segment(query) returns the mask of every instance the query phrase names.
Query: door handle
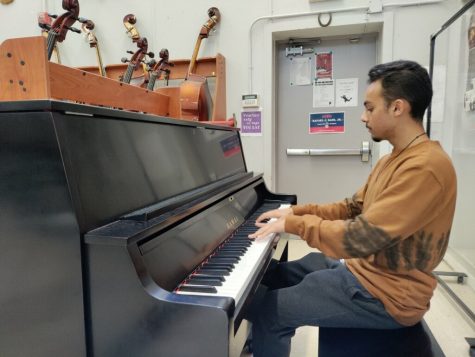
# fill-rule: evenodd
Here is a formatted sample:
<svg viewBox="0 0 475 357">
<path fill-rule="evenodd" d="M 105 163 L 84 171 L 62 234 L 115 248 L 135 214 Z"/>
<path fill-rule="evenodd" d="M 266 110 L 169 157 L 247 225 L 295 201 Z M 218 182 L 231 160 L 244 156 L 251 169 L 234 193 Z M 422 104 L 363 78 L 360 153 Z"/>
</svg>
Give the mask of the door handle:
<svg viewBox="0 0 475 357">
<path fill-rule="evenodd" d="M 295 149 L 287 148 L 286 150 L 287 156 L 343 156 L 361 155 L 361 162 L 368 162 L 370 158 L 371 154 L 371 147 L 369 141 L 363 141 L 359 149 Z"/>
</svg>

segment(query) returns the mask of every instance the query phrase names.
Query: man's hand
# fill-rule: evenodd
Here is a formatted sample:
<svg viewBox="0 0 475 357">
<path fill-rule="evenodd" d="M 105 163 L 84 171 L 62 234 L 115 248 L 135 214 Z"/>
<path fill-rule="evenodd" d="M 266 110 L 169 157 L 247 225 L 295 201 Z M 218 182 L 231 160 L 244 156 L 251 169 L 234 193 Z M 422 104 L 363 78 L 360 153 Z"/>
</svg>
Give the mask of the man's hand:
<svg viewBox="0 0 475 357">
<path fill-rule="evenodd" d="M 267 223 L 261 223 L 257 221 L 256 222 L 256 226 L 261 228 L 259 228 L 255 233 L 249 235 L 249 238 L 257 239 L 265 237 L 270 234 L 273 233 L 278 233 L 285 232 L 285 216 L 283 216 L 275 220 L 271 221 Z M 274 211 L 269 211 L 272 212 Z"/>
<path fill-rule="evenodd" d="M 265 212 L 259 216 L 256 220 L 256 223 L 260 223 L 266 220 L 268 220 L 274 218 L 280 218 L 294 213 L 290 207 L 288 208 L 277 209 Z"/>
</svg>

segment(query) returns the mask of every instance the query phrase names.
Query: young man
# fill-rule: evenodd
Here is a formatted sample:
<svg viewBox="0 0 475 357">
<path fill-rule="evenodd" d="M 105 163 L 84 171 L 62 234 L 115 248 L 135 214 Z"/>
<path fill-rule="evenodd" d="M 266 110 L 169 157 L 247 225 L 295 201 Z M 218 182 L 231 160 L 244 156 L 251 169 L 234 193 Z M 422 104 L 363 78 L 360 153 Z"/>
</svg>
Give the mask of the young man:
<svg viewBox="0 0 475 357">
<path fill-rule="evenodd" d="M 397 61 L 374 66 L 369 72 L 369 85 L 366 92 L 362 120 L 370 132 L 374 141 L 388 140 L 393 146 L 393 152 L 379 160 L 362 188 L 352 197 L 336 203 L 321 205 L 299 205 L 286 209 L 269 211 L 261 215 L 256 222 L 259 229 L 249 237 L 258 239 L 271 233 L 287 232 L 298 235 L 312 247 L 319 249 L 324 254 L 312 253 L 297 261 L 276 264 L 270 268 L 263 281 L 265 288 L 261 299 L 257 299 L 252 309 L 254 357 L 288 356 L 290 352 L 290 340 L 298 326 L 342 327 L 391 329 L 414 325 L 420 321 L 427 310 L 436 284 L 432 271 L 442 259 L 446 250 L 455 208 L 456 192 L 456 177 L 451 161 L 438 142 L 430 140 L 425 133 L 422 123 L 424 113 L 432 97 L 431 83 L 427 71 L 418 64 L 410 61 Z M 277 218 L 267 224 L 263 220 Z"/>
</svg>

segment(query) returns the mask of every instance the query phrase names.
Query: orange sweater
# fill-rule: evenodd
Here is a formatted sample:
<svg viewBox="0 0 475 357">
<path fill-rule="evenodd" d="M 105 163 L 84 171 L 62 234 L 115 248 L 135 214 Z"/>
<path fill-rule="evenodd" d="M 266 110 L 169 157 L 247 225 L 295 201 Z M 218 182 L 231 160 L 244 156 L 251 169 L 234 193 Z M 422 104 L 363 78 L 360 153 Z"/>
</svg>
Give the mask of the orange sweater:
<svg viewBox="0 0 475 357">
<path fill-rule="evenodd" d="M 420 321 L 427 310 L 436 284 L 432 271 L 442 259 L 447 247 L 456 202 L 456 175 L 450 159 L 437 141 L 426 141 L 408 148 L 399 154 L 394 152 L 378 161 L 364 186 L 352 197 L 336 203 L 324 205 L 298 205 L 292 207 L 294 214 L 286 217 L 285 231 L 298 235 L 327 256 L 335 258 L 345 258 L 347 266 L 360 282 L 373 296 L 381 301 L 390 315 L 403 325 L 412 325 Z"/>
</svg>

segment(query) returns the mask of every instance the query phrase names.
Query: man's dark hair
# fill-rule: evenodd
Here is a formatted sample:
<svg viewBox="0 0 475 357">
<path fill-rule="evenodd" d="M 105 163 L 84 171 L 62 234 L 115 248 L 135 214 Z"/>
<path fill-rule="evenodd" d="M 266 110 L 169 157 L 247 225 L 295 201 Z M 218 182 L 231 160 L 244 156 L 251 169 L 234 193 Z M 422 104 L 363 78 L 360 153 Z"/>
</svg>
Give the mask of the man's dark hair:
<svg viewBox="0 0 475 357">
<path fill-rule="evenodd" d="M 377 65 L 370 69 L 368 74 L 369 78 L 368 82 L 372 83 L 380 79 L 383 91 L 382 94 L 387 105 L 399 98 L 407 100 L 410 104 L 411 108 L 410 115 L 418 121 L 422 121 L 423 115 L 431 100 L 433 92 L 430 78 L 426 70 L 416 62 L 404 60 L 400 60 Z"/>
</svg>

